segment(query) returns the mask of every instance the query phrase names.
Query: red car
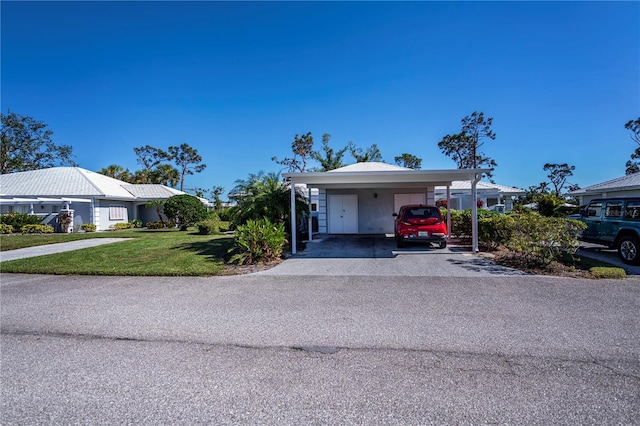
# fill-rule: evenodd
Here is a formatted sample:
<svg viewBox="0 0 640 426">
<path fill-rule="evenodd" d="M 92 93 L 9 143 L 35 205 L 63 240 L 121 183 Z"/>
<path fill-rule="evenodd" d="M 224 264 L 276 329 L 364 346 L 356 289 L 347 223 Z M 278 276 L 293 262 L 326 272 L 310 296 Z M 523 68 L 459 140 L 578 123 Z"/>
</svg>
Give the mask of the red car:
<svg viewBox="0 0 640 426">
<path fill-rule="evenodd" d="M 435 206 L 421 205 L 405 205 L 400 208 L 398 214 L 394 213 L 395 219 L 395 228 L 394 232 L 398 247 L 401 248 L 408 242 L 424 242 L 437 243 L 440 248 L 445 248 L 447 244 L 447 226 L 443 219 L 439 208 Z"/>
</svg>

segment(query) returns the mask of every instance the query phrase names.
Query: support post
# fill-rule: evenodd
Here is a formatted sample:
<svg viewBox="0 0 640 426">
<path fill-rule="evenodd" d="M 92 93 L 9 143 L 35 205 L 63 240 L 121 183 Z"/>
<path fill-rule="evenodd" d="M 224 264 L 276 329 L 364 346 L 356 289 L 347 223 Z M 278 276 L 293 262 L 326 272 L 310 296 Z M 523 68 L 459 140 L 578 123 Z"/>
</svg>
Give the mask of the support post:
<svg viewBox="0 0 640 426">
<path fill-rule="evenodd" d="M 292 178 L 290 182 L 291 200 L 291 234 L 292 254 L 297 254 L 297 248 L 296 250 L 297 243 L 296 239 L 297 235 L 296 219 L 295 198 L 296 200 L 295 193 L 295 184 Z"/>
<path fill-rule="evenodd" d="M 472 185 L 471 189 L 472 191 L 472 251 L 475 253 L 479 251 L 478 234 L 477 206 L 477 184 L 480 179 L 480 175 L 476 174 L 473 180 L 471 181 Z"/>
<path fill-rule="evenodd" d="M 313 238 L 312 233 L 313 233 L 312 228 L 312 207 L 311 209 L 312 203 L 312 190 L 311 186 L 308 186 L 308 209 L 309 213 L 308 220 L 308 241 L 311 242 Z"/>
<path fill-rule="evenodd" d="M 446 214 L 447 228 L 447 236 L 448 241 L 450 239 L 451 231 L 451 221 L 450 200 L 450 187 L 449 183 L 446 187 L 447 212 Z"/>
</svg>

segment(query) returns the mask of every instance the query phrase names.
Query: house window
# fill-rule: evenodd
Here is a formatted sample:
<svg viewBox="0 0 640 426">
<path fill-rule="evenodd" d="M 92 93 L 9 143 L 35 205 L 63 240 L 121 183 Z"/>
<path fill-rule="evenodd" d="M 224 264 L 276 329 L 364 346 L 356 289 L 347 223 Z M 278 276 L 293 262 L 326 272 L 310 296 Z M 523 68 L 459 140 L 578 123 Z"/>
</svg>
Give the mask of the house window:
<svg viewBox="0 0 640 426">
<path fill-rule="evenodd" d="M 311 206 L 311 211 L 313 212 L 317 211 L 317 205 L 316 203 L 312 203 Z"/>
<path fill-rule="evenodd" d="M 126 215 L 127 211 L 125 206 L 119 205 L 110 205 L 109 208 L 109 220 L 126 220 Z"/>
</svg>

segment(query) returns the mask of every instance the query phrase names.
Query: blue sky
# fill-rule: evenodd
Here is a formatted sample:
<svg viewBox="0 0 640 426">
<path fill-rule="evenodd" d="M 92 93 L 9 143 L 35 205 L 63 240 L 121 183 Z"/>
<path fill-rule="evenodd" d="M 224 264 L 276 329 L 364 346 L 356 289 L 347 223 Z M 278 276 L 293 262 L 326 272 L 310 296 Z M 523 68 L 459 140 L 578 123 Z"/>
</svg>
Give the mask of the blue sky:
<svg viewBox="0 0 640 426">
<path fill-rule="evenodd" d="M 207 167 L 203 172 L 187 177 L 185 187 L 232 189 L 235 181 L 257 172 L 282 170 L 271 158 L 290 156 L 293 136 L 311 131 L 319 150 L 323 133 L 332 134 L 331 145 L 336 150 L 352 141 L 362 149 L 376 143 L 387 163 L 405 151 L 423 159 L 422 169 L 451 169 L 456 164 L 436 146 L 443 136 L 461 131 L 460 119 L 477 110 L 492 118 L 496 139 L 485 144 L 481 150 L 499 163 L 493 176 L 497 183 L 525 188 L 547 180 L 544 163 L 568 163 L 577 167 L 570 181 L 583 187 L 624 175 L 625 164 L 636 147 L 623 124 L 640 116 L 640 2 L 111 2 L 1 2 L 1 106 L 4 113 L 9 110 L 47 123 L 56 143 L 71 145 L 79 166 L 96 171 L 111 164 L 138 170 L 133 148 L 148 145 L 160 148 L 187 143 L 198 151 Z M 346 163 L 355 161 L 347 154 Z"/>
</svg>

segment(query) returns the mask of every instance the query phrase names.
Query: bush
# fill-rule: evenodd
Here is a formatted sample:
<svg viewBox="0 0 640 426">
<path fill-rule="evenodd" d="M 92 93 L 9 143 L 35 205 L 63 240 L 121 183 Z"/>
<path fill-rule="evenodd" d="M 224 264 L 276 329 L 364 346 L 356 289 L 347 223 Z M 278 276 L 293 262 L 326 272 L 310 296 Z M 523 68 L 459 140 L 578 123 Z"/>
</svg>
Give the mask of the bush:
<svg viewBox="0 0 640 426">
<path fill-rule="evenodd" d="M 147 229 L 163 229 L 167 228 L 171 229 L 175 227 L 175 223 L 171 222 L 147 222 L 145 226 L 146 226 Z"/>
<path fill-rule="evenodd" d="M 0 223 L 0 234 L 11 234 L 13 231 L 13 226 L 8 224 Z"/>
<path fill-rule="evenodd" d="M 54 228 L 52 226 L 48 225 L 43 225 L 39 224 L 35 225 L 31 224 L 29 225 L 25 225 L 21 227 L 21 231 L 23 234 L 46 233 L 52 233 L 54 232 Z"/>
<path fill-rule="evenodd" d="M 217 217 L 210 217 L 204 220 L 197 223 L 197 226 L 199 230 L 199 234 L 204 235 L 208 235 L 215 234 L 220 232 L 220 221 Z"/>
<path fill-rule="evenodd" d="M 478 238 L 479 242 L 485 245 L 488 250 L 494 250 L 501 246 L 506 244 L 511 238 L 513 234 L 515 219 L 511 216 L 499 214 L 488 217 L 482 217 L 478 219 Z"/>
<path fill-rule="evenodd" d="M 129 222 L 131 223 L 133 228 L 142 228 L 142 221 L 139 219 L 135 219 Z"/>
<path fill-rule="evenodd" d="M 265 218 L 258 220 L 250 220 L 244 225 L 239 225 L 236 231 L 234 240 L 235 246 L 230 251 L 233 255 L 230 260 L 231 263 L 243 264 L 252 263 L 261 263 L 270 262 L 281 258 L 287 241 L 283 223 L 274 224 L 269 220 Z"/>
<path fill-rule="evenodd" d="M 573 255 L 579 246 L 577 235 L 585 226 L 581 221 L 561 218 L 545 217 L 537 213 L 530 213 L 513 216 L 515 220 L 511 237 L 505 245 L 514 252 L 516 256 L 531 264 L 540 264 L 545 266 L 557 258 L 562 253 Z"/>
<path fill-rule="evenodd" d="M 0 224 L 10 225 L 14 231 L 19 230 L 25 225 L 35 225 L 40 224 L 41 219 L 35 215 L 31 215 L 23 213 L 11 212 L 0 215 Z"/>
<path fill-rule="evenodd" d="M 88 224 L 82 224 L 79 228 L 85 232 L 95 232 L 97 228 L 98 227 L 94 224 L 90 224 L 86 223 Z"/>
<path fill-rule="evenodd" d="M 166 200 L 163 207 L 163 210 L 166 216 L 175 223 L 179 224 L 180 230 L 185 231 L 191 226 L 202 220 L 204 220 L 207 214 L 206 208 L 198 198 L 188 194 L 182 194 L 173 196 Z"/>
<path fill-rule="evenodd" d="M 134 224 L 131 222 L 120 222 L 110 226 L 110 228 L 112 228 L 116 230 L 133 229 L 134 228 Z"/>
<path fill-rule="evenodd" d="M 468 242 L 471 241 L 472 235 L 472 209 L 467 209 L 465 210 L 451 210 L 451 235 L 460 238 L 464 241 Z M 499 215 L 498 213 L 482 209 L 478 209 L 477 211 L 478 221 L 482 218 L 495 217 Z"/>
</svg>

